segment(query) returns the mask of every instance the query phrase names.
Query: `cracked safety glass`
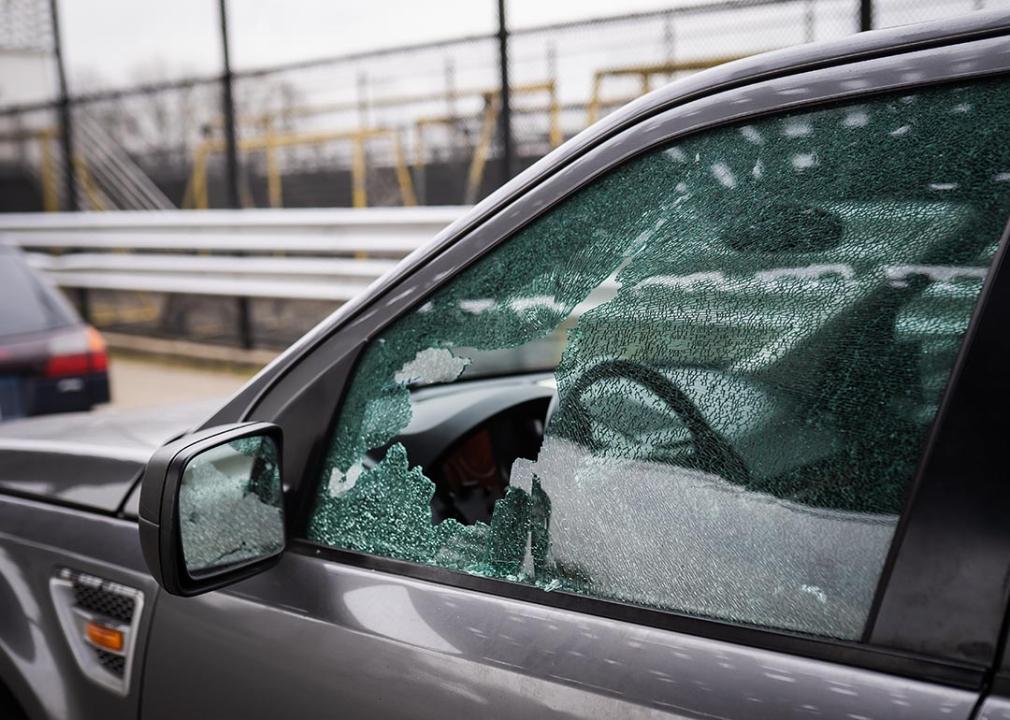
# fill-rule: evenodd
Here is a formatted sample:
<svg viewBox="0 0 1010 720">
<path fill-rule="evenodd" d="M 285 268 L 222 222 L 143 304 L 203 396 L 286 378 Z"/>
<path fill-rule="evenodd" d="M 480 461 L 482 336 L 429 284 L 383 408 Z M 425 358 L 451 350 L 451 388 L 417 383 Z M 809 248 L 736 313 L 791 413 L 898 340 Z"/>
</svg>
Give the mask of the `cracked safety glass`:
<svg viewBox="0 0 1010 720">
<path fill-rule="evenodd" d="M 276 554 L 284 546 L 284 531 L 281 478 L 276 446 L 271 438 L 264 436 L 250 436 L 208 449 L 195 456 L 185 468 L 179 490 L 179 522 L 182 550 L 187 571 L 193 576 L 226 566 Z"/>
<path fill-rule="evenodd" d="M 860 636 L 903 503 L 1003 229 L 1010 195 L 1010 95 L 999 82 L 984 82 L 775 117 L 691 136 L 625 163 L 528 225 L 405 315 L 365 349 L 341 407 L 308 537 L 317 543 L 572 593 L 741 623 L 854 639 Z"/>
</svg>

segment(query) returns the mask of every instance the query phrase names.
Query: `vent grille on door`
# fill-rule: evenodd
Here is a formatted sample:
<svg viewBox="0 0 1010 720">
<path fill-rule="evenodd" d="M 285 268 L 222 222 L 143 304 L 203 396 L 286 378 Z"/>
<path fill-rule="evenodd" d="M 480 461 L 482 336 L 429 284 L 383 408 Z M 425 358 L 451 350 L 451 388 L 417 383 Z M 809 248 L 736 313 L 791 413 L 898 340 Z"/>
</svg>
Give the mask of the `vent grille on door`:
<svg viewBox="0 0 1010 720">
<path fill-rule="evenodd" d="M 119 655 L 96 648 L 94 648 L 99 664 L 111 673 L 120 678 L 124 676 L 126 660 L 124 656 Z"/>
<path fill-rule="evenodd" d="M 117 620 L 125 624 L 132 622 L 135 605 L 135 600 L 133 596 L 121 594 L 107 590 L 101 587 L 94 587 L 83 584 L 79 579 L 74 584 L 75 602 L 76 606 L 103 616 Z"/>
<path fill-rule="evenodd" d="M 91 680 L 120 694 L 127 694 L 129 687 L 130 673 L 144 597 L 140 591 L 99 577 L 67 569 L 62 569 L 50 581 L 50 589 L 61 626 L 80 669 Z"/>
</svg>

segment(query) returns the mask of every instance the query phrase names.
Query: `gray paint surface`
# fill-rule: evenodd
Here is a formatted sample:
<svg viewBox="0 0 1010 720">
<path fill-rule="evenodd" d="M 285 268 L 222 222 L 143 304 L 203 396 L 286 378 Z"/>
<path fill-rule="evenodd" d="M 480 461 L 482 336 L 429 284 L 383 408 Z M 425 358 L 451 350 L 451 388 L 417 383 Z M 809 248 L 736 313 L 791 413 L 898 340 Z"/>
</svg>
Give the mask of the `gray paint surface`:
<svg viewBox="0 0 1010 720">
<path fill-rule="evenodd" d="M 183 432 L 210 414 L 214 408 L 206 402 L 185 405 L 135 410 L 92 412 L 33 418 L 0 424 L 0 488 L 33 497 L 56 499 L 88 508 L 109 512 L 117 511 L 152 452 L 168 439 Z"/>
<path fill-rule="evenodd" d="M 289 554 L 277 567 L 228 591 L 190 599 L 162 596 L 151 638 L 143 710 L 144 719 L 194 716 L 249 718 L 294 717 L 560 717 L 587 718 L 650 717 L 774 720 L 789 717 L 911 719 L 969 718 L 976 694 L 860 670 L 556 609 Z"/>
<path fill-rule="evenodd" d="M 87 680 L 73 659 L 72 652 L 60 628 L 49 592 L 49 580 L 63 567 L 70 567 L 143 591 L 146 601 L 138 635 L 137 657 L 142 657 L 146 649 L 148 628 L 158 589 L 141 558 L 135 523 L 0 495 L 0 680 L 9 687 L 32 718 L 62 720 L 95 718 L 137 718 L 142 672 L 134 672 L 129 694 L 123 698 Z"/>
</svg>

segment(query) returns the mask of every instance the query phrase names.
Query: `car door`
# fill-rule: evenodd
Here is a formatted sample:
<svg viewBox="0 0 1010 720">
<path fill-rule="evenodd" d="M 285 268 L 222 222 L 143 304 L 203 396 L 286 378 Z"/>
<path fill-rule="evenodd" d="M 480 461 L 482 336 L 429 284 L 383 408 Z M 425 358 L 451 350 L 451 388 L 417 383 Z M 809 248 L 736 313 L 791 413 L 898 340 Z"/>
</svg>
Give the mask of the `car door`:
<svg viewBox="0 0 1010 720">
<path fill-rule="evenodd" d="M 1010 197 L 1008 42 L 998 33 L 762 79 L 677 103 L 602 142 L 382 291 L 326 336 L 314 338 L 245 416 L 282 425 L 286 471 L 295 468 L 286 500 L 291 540 L 280 564 L 228 589 L 189 599 L 161 594 L 155 609 L 144 670 L 143 717 L 491 717 L 970 718 L 992 667 L 1005 605 L 1007 492 L 998 477 L 996 419 L 1010 392 L 993 363 L 1006 348 L 998 322 L 1008 303 L 1001 248 Z M 526 417 L 540 447 L 498 450 L 520 432 L 501 419 L 530 403 Z"/>
</svg>

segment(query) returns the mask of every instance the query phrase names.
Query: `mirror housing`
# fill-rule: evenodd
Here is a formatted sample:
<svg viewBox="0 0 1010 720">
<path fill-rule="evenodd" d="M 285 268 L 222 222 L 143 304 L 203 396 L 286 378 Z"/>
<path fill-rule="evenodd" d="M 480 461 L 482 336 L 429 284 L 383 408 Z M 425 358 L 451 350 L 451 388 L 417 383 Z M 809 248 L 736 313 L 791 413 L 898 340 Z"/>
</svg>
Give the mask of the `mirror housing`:
<svg viewBox="0 0 1010 720">
<path fill-rule="evenodd" d="M 263 571 L 279 560 L 285 544 L 281 470 L 282 430 L 272 423 L 252 422 L 218 426 L 187 435 L 163 446 L 150 459 L 142 476 L 139 509 L 139 528 L 142 551 L 148 568 L 159 585 L 172 595 L 192 596 L 223 587 Z M 220 540 L 239 544 L 229 557 L 226 552 L 211 562 L 195 560 L 193 520 L 214 516 L 212 505 L 218 497 L 223 500 L 217 512 L 232 515 L 224 502 L 232 489 L 230 501 L 265 509 L 278 519 L 275 529 L 276 541 L 256 548 L 257 528 L 251 526 L 221 527 L 231 535 Z M 263 490 L 253 487 L 254 483 L 263 484 L 262 467 L 270 470 L 269 480 L 274 496 L 268 503 L 262 496 Z M 220 469 L 221 462 L 229 462 L 245 472 L 245 482 L 238 474 L 231 477 Z M 179 506 L 182 490 L 199 484 L 197 489 L 187 491 L 188 514 L 184 518 Z M 213 524 L 202 527 L 203 535 L 213 535 Z M 243 531 L 251 538 L 254 549 L 249 551 Z M 258 456 L 261 449 L 267 449 L 266 458 Z M 221 490 L 222 480 L 233 486 Z M 248 448 L 259 448 L 250 456 Z M 236 482 L 243 487 L 238 495 Z M 248 515 L 255 521 L 257 512 Z M 258 477 L 252 477 L 258 467 Z M 194 463 L 202 454 L 204 459 Z"/>
</svg>

